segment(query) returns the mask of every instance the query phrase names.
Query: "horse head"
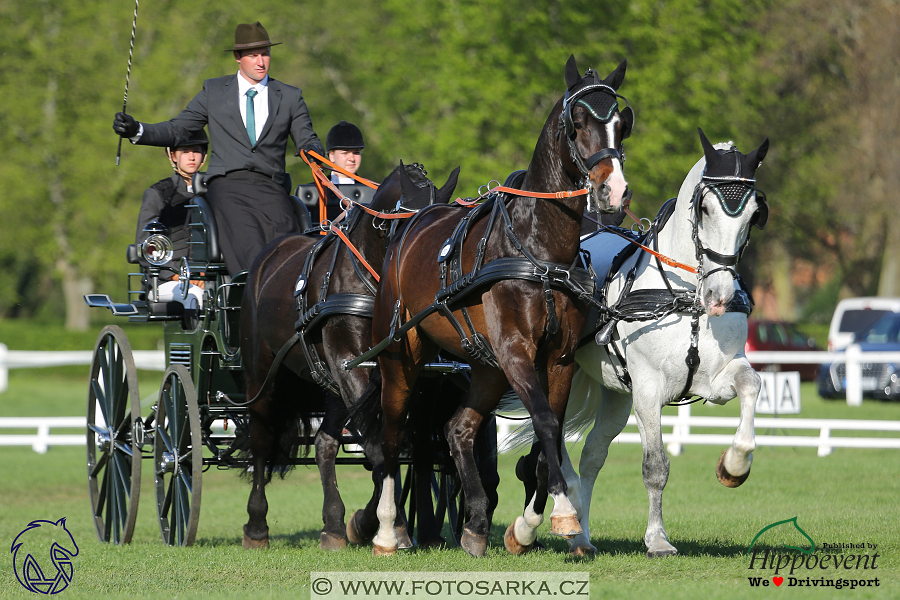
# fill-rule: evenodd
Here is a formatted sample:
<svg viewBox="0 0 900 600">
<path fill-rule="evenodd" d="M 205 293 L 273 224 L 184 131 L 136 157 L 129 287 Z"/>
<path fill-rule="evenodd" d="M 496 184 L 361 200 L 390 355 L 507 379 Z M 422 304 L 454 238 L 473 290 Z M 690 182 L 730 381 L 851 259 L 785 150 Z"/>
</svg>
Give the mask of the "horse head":
<svg viewBox="0 0 900 600">
<path fill-rule="evenodd" d="M 700 264 L 700 298 L 706 313 L 711 316 L 722 316 L 734 293 L 734 280 L 738 277 L 734 269 L 749 240 L 751 225 L 761 229 L 767 224 L 769 210 L 764 194 L 755 188 L 755 173 L 767 153 L 769 143 L 767 137 L 758 148 L 745 155 L 729 144 L 712 145 L 702 131 L 698 129 L 704 152 L 705 165 L 699 183 L 695 185 L 691 207 L 691 225 L 696 257 Z"/>
<path fill-rule="evenodd" d="M 444 186 L 437 188 L 427 177 L 427 173 L 422 165 L 415 163 L 406 166 L 401 162 L 400 166 L 396 167 L 384 180 L 376 192 L 370 204 L 369 208 L 382 212 L 389 212 L 399 210 L 415 211 L 432 204 L 447 203 L 452 195 L 458 182 L 459 166 L 453 171 Z"/>
<path fill-rule="evenodd" d="M 623 141 L 630 136 L 634 125 L 634 112 L 625 99 L 616 92 L 625 78 L 626 60 L 622 61 L 612 73 L 602 80 L 591 68 L 583 76 L 579 75 L 574 56 L 570 56 L 565 69 L 567 91 L 562 101 L 557 134 L 560 144 L 565 143 L 569 152 L 561 151 L 567 171 L 589 189 L 588 210 L 610 213 L 617 211 L 628 205 L 628 186 L 623 172 L 624 152 Z M 626 106 L 620 110 L 618 104 L 619 97 L 625 100 Z"/>
</svg>

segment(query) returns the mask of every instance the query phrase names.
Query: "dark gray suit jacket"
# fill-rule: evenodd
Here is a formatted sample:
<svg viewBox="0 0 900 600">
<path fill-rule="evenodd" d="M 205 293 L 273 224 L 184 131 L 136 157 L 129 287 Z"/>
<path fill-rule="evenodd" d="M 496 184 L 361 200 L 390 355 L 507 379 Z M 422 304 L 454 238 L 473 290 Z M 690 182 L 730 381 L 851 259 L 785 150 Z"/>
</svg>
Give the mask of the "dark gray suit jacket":
<svg viewBox="0 0 900 600">
<path fill-rule="evenodd" d="M 269 77 L 268 84 L 269 116 L 255 146 L 251 147 L 248 134 L 240 116 L 237 74 L 205 80 L 202 89 L 179 115 L 169 121 L 153 124 L 143 123 L 143 133 L 136 144 L 170 147 L 180 135 L 207 126 L 211 144 L 211 150 L 208 174 L 212 176 L 226 174 L 233 171 L 244 170 L 259 172 L 282 184 L 285 179 L 285 158 L 288 135 L 292 138 L 297 150 L 312 148 L 324 154 L 321 144 L 313 129 L 309 114 L 300 90 Z"/>
</svg>

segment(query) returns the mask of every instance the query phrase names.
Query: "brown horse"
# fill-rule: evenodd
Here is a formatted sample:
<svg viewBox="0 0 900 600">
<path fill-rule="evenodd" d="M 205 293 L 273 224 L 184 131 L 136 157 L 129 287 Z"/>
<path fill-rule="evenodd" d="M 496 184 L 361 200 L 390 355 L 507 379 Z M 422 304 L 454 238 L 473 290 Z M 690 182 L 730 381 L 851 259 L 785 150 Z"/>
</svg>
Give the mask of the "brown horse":
<svg viewBox="0 0 900 600">
<path fill-rule="evenodd" d="M 244 293 L 241 311 L 241 347 L 247 398 L 258 398 L 250 404 L 250 450 L 253 465 L 252 488 L 248 504 L 249 519 L 244 528 L 243 547 L 268 547 L 266 486 L 277 466 L 287 463 L 297 454 L 300 435 L 309 430 L 311 417 L 325 413 L 314 442 L 324 493 L 323 520 L 320 548 L 337 550 L 346 546 L 345 511 L 336 481 L 335 462 L 342 431 L 347 421 L 347 407 L 359 397 L 369 382 L 368 370 L 343 371 L 340 363 L 359 355 L 369 347 L 371 338 L 371 310 L 376 282 L 350 250 L 334 233 L 327 236 L 298 234 L 283 237 L 267 246 L 253 263 Z M 382 182 L 369 207 L 376 212 L 414 211 L 434 202 L 446 202 L 455 190 L 458 168 L 443 187 L 436 191 L 419 165 L 400 166 Z M 363 259 L 378 272 L 383 262 L 386 244 L 395 222 L 371 214 L 356 205 L 340 225 Z M 355 522 L 361 530 L 351 542 L 363 543 L 375 530 L 377 494 Z M 382 465 L 380 439 L 363 441 L 367 457 L 374 465 Z M 280 350 L 289 348 L 273 376 L 273 385 L 263 385 Z M 398 519 L 401 535 L 407 537 L 402 519 Z M 300 332 L 299 341 L 292 340 L 296 330 Z"/>
<path fill-rule="evenodd" d="M 579 234 L 585 207 L 608 213 L 620 210 L 628 193 L 622 170 L 621 144 L 631 131 L 634 116 L 629 106 L 619 112 L 616 92 L 625 77 L 625 61 L 603 81 L 591 70 L 581 77 L 572 56 L 566 66 L 567 93 L 554 107 L 541 132 L 530 164 L 516 191 L 493 199 L 467 214 L 461 208 L 434 206 L 419 212 L 399 239 L 388 248 L 382 281 L 375 304 L 373 339 L 388 344 L 379 357 L 382 378 L 383 446 L 386 473 L 395 473 L 412 391 L 423 365 L 442 351 L 471 361 L 471 385 L 463 402 L 444 428 L 462 482 L 468 513 L 461 544 L 473 556 L 485 555 L 492 513 L 491 504 L 480 481 L 472 446 L 481 422 L 494 410 L 503 394 L 511 385 L 530 413 L 547 457 L 537 469 L 543 483 L 526 510 L 526 519 L 541 518 L 548 491 L 556 503 L 551 515 L 552 533 L 569 537 L 581 532 L 574 509 L 566 496 L 566 484 L 560 468 L 561 426 L 574 368 L 574 349 L 584 321 L 593 284 L 585 272 L 572 268 L 579 252 Z M 393 525 L 397 514 L 393 478 L 384 476 L 377 513 L 381 524 L 374 540 L 374 554 L 392 554 L 399 548 Z"/>
</svg>

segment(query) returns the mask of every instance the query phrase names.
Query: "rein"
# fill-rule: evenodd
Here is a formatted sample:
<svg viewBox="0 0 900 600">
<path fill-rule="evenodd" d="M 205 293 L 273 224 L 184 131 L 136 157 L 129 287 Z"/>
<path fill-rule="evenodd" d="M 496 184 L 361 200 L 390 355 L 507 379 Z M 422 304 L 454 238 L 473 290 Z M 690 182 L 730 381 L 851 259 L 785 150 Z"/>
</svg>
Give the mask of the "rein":
<svg viewBox="0 0 900 600">
<path fill-rule="evenodd" d="M 603 224 L 589 216 L 585 215 L 583 216 L 598 225 L 599 227 L 608 232 L 613 233 L 618 236 L 653 256 L 668 266 L 675 268 L 679 268 L 694 274 L 699 273 L 696 268 L 678 262 L 634 240 Z M 632 211 L 626 209 L 627 214 L 634 220 L 639 223 L 641 221 L 630 212 Z"/>
<path fill-rule="evenodd" d="M 328 177 L 326 177 L 320 166 L 313 161 L 309 160 L 305 155 L 305 151 L 301 151 L 301 156 L 310 168 L 317 182 L 327 187 L 338 196 L 345 211 L 355 206 L 360 207 L 362 210 L 375 217 L 388 220 L 391 219 L 403 219 L 412 217 L 416 212 L 398 213 L 386 213 L 373 210 L 366 205 L 355 201 L 345 196 Z M 332 166 L 340 172 L 352 177 L 358 181 L 374 189 L 378 189 L 378 185 L 370 182 L 347 172 L 326 160 L 327 166 Z M 308 153 L 315 158 L 322 159 L 319 155 L 312 151 Z"/>
</svg>

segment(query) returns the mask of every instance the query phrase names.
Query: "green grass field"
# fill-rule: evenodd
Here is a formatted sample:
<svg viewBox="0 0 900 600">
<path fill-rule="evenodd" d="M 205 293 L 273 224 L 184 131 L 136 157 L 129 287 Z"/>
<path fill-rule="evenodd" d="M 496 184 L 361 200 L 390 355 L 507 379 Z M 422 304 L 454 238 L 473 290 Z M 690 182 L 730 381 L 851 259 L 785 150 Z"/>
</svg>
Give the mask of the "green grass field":
<svg viewBox="0 0 900 600">
<path fill-rule="evenodd" d="M 663 593 L 669 598 L 767 598 L 786 593 L 792 598 L 893 598 L 900 597 L 900 454 L 889 450 L 838 450 L 820 459 L 813 448 L 758 448 L 750 480 L 739 489 L 726 489 L 715 480 L 714 467 L 722 448 L 689 446 L 681 457 L 671 457 L 671 472 L 664 499 L 667 531 L 680 556 L 653 561 L 645 558 L 642 537 L 646 524 L 647 498 L 641 477 L 641 450 L 636 444 L 615 445 L 596 486 L 591 512 L 593 541 L 600 553 L 592 561 L 568 557 L 565 542 L 550 537 L 545 523 L 538 537 L 550 550 L 514 558 L 503 549 L 501 534 L 522 509 L 523 491 L 513 475 L 516 454 L 501 455 L 502 484 L 487 558 L 474 559 L 456 547 L 441 551 L 405 552 L 390 558 L 374 559 L 367 547 L 327 554 L 318 550 L 322 494 L 315 468 L 300 467 L 283 481 L 275 481 L 268 489 L 271 549 L 247 552 L 240 548 L 249 485 L 233 472 L 211 470 L 204 475 L 201 517 L 196 546 L 189 548 L 166 548 L 160 541 L 149 462 L 145 463 L 140 509 L 133 544 L 121 548 L 97 542 L 90 516 L 83 448 L 55 447 L 42 456 L 25 447 L 0 447 L 0 542 L 10 543 L 31 520 L 64 518 L 79 547 L 72 584 L 58 597 L 308 598 L 311 571 L 510 571 L 523 572 L 572 571 L 591 574 L 591 598 L 642 598 Z M 756 534 L 768 524 L 794 517 L 816 543 L 877 543 L 879 558 L 876 570 L 841 577 L 879 577 L 880 586 L 853 590 L 751 587 L 747 577 L 769 573 L 751 569 L 745 552 Z M 87 377 L 74 378 L 65 370 L 12 371 L 9 390 L 0 395 L 0 415 L 70 416 L 84 414 Z M 819 400 L 810 385 L 803 385 L 803 417 L 886 419 L 900 420 L 900 404 L 867 401 L 860 408 Z M 339 467 L 339 480 L 348 511 L 362 507 L 372 490 L 369 473 L 356 467 Z M 13 575 L 11 553 L 0 568 L 0 597 L 30 597 Z M 694 414 L 736 416 L 737 401 L 723 407 L 695 406 Z M 160 374 L 146 372 L 141 379 L 141 397 L 152 395 Z M 765 537 L 766 547 L 778 549 L 783 540 Z M 832 573 L 816 571 L 813 578 Z"/>
</svg>

